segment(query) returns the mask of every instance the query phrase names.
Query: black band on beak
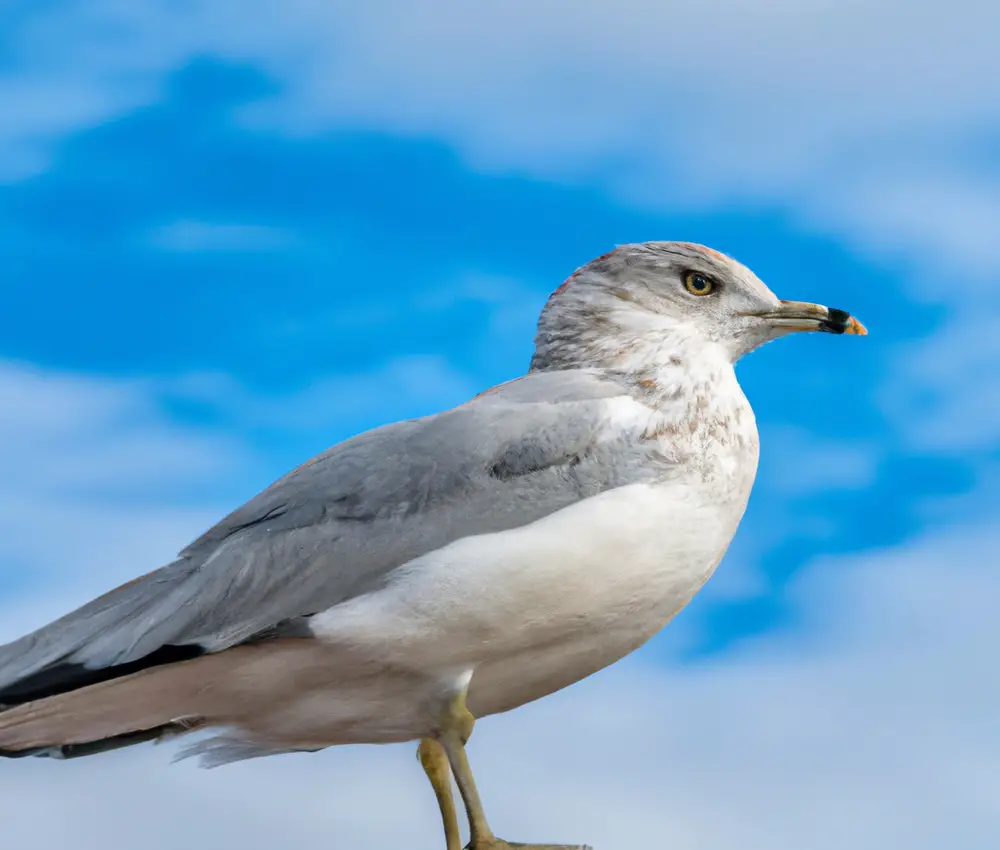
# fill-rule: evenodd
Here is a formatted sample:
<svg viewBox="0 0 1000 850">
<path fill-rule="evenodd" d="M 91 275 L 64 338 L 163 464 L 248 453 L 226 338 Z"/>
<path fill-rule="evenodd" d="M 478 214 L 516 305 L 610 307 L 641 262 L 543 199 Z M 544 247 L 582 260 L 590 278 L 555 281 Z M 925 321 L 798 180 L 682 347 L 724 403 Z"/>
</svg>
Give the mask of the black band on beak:
<svg viewBox="0 0 1000 850">
<path fill-rule="evenodd" d="M 847 332 L 851 325 L 851 314 L 845 311 L 834 308 L 829 308 L 829 314 L 827 318 L 820 322 L 820 329 L 825 332 L 836 334 L 843 334 Z"/>
</svg>

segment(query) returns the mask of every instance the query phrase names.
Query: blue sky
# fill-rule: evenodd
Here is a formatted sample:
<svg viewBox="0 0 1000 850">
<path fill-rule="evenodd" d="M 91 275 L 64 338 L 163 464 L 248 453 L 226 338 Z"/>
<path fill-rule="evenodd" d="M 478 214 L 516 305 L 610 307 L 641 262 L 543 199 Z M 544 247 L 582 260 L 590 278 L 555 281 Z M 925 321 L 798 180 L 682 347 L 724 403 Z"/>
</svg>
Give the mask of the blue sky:
<svg viewBox="0 0 1000 850">
<path fill-rule="evenodd" d="M 857 313 L 872 331 L 865 340 L 810 336 L 772 344 L 739 365 L 740 378 L 757 411 L 764 442 L 760 476 L 743 528 L 718 575 L 668 630 L 617 671 L 496 723 L 495 742 L 481 751 L 516 839 L 536 827 L 576 830 L 583 793 L 618 826 L 578 836 L 606 847 L 628 846 L 643 793 L 661 808 L 638 821 L 693 848 L 770 845 L 882 847 L 906 834 L 908 847 L 934 847 L 958 812 L 968 828 L 957 847 L 995 846 L 996 728 L 981 706 L 998 695 L 995 665 L 978 666 L 982 645 L 1000 636 L 984 598 L 996 592 L 994 515 L 1000 503 L 1000 400 L 994 379 L 1000 339 L 1000 90 L 987 22 L 1000 23 L 988 4 L 869 3 L 847 9 L 820 3 L 692 4 L 503 4 L 470 12 L 454 2 L 373 4 L 68 2 L 14 5 L 0 41 L 0 252 L 4 258 L 0 339 L 0 603 L 4 640 L 169 557 L 216 518 L 307 457 L 353 432 L 453 405 L 527 367 L 535 318 L 547 294 L 577 266 L 620 242 L 678 238 L 706 243 L 746 262 L 782 297 L 821 301 Z M 0 784 L 18 783 L 25 813 L 54 793 L 107 813 L 118 790 L 146 784 L 188 806 L 195 791 L 218 806 L 251 804 L 256 781 L 348 781 L 353 797 L 295 814 L 301 793 L 232 840 L 251 848 L 270 836 L 342 834 L 361 848 L 419 831 L 422 848 L 438 840 L 409 758 L 389 752 L 325 753 L 313 767 L 289 760 L 204 775 L 172 767 L 160 749 L 76 765 L 0 765 Z M 628 792 L 581 781 L 573 753 L 599 736 L 620 741 L 621 773 L 644 778 Z M 549 808 L 519 800 L 509 748 L 531 749 L 539 771 L 567 788 Z M 379 788 L 405 769 L 398 818 L 367 818 Z M 135 846 L 127 824 L 111 828 L 95 820 L 77 846 Z M 69 835 L 15 820 L 20 847 L 55 847 Z M 210 806 L 164 839 L 177 843 L 217 829 Z M 927 798 L 908 822 L 871 807 L 872 794 L 892 806 Z M 657 727 L 652 744 L 621 729 L 622 713 Z M 713 804 L 732 807 L 735 834 L 712 822 Z M 766 814 L 779 798 L 796 803 L 795 819 Z M 834 794 L 845 796 L 843 825 L 831 827 Z M 547 746 L 574 769 L 548 768 Z M 932 699 L 927 679 L 948 687 Z"/>
</svg>

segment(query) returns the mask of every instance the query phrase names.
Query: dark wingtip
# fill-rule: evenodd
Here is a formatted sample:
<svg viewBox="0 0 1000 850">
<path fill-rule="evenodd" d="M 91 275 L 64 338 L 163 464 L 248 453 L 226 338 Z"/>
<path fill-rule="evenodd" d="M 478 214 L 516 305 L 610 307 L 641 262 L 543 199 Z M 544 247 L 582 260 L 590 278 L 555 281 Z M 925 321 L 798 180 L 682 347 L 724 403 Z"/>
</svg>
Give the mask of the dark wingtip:
<svg viewBox="0 0 1000 850">
<path fill-rule="evenodd" d="M 0 690 L 0 705 L 7 708 L 56 695 L 134 673 L 147 668 L 193 659 L 205 653 L 198 645 L 166 645 L 135 661 L 98 669 L 90 669 L 80 664 L 69 663 L 53 666 L 16 682 Z"/>
</svg>

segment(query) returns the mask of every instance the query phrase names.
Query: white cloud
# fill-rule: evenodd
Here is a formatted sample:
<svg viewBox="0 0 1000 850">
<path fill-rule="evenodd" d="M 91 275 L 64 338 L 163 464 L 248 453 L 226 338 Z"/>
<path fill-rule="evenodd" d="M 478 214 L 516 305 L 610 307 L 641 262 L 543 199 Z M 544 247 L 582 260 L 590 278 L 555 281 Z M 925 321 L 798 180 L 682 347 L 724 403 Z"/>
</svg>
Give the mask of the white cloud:
<svg viewBox="0 0 1000 850">
<path fill-rule="evenodd" d="M 156 100 L 165 71 L 185 60 L 198 45 L 197 36 L 184 36 L 176 4 L 171 18 L 168 2 L 129 3 L 125 0 L 100 0 L 94 3 L 72 2 L 52 4 L 14 19 L 5 31 L 8 58 L 6 74 L 0 75 L 0 99 L 5 105 L 5 119 L 0 129 L 0 179 L 16 179 L 44 169 L 53 148 L 69 133 L 97 125 L 124 112 Z"/>
<path fill-rule="evenodd" d="M 3 488 L 23 487 L 36 492 L 80 492 L 80 488 L 97 489 L 107 485 L 135 485 L 143 481 L 169 485 L 181 481 L 206 480 L 230 469 L 235 459 L 235 448 L 209 433 L 167 425 L 149 381 L 103 379 L 82 375 L 52 373 L 25 365 L 0 361 L 0 396 L 6 401 L 0 413 L 0 466 L 4 468 Z M 30 444 L 31 452 L 24 451 L 24 443 Z"/>
<path fill-rule="evenodd" d="M 0 132 L 0 150 L 43 146 L 81 125 L 96 123 L 158 97 L 164 74 L 196 56 L 214 56 L 259 66 L 284 84 L 274 98 L 243 117 L 290 133 L 353 125 L 446 140 L 479 167 L 524 171 L 545 177 L 603 182 L 628 196 L 662 207 L 699 207 L 737 200 L 782 207 L 867 245 L 907 248 L 913 260 L 930 230 L 936 236 L 929 250 L 974 271 L 984 256 L 995 274 L 998 262 L 992 228 L 971 211 L 996 206 L 980 177 L 989 170 L 970 153 L 996 126 L 1000 96 L 1000 62 L 991 36 L 999 21 L 996 5 L 982 0 L 963 0 L 947 5 L 901 0 L 810 2 L 722 0 L 693 4 L 630 0 L 610 6 L 555 0 L 470 6 L 458 0 L 438 0 L 430 7 L 393 0 L 376 0 L 362 5 L 301 0 L 170 4 L 162 0 L 63 2 L 32 15 L 12 39 L 21 66 L 5 82 L 10 102 L 26 104 Z M 55 109 L 67 90 L 74 91 L 74 109 Z"/>
<path fill-rule="evenodd" d="M 920 449 L 966 452 L 973 450 L 991 450 L 1000 440 L 1000 386 L 996 378 L 997 364 L 1000 360 L 1000 313 L 976 309 L 977 293 L 964 295 L 965 308 L 929 339 L 908 346 L 898 359 L 895 374 L 883 392 L 885 406 L 899 427 Z"/>
<path fill-rule="evenodd" d="M 168 490 L 179 487 L 203 487 L 225 474 L 230 475 L 245 455 L 238 445 L 209 433 L 172 424 L 158 407 L 154 391 L 143 382 L 47 372 L 29 366 L 0 362 L 0 469 L 0 575 L 19 584 L 51 583 L 53 575 L 97 593 L 108 577 L 125 579 L 167 560 L 177 552 L 179 533 L 193 537 L 219 516 L 219 510 L 173 496 L 143 496 L 144 489 Z"/>
<path fill-rule="evenodd" d="M 930 167 L 901 173 L 886 163 L 878 174 L 825 193 L 813 203 L 808 219 L 817 229 L 844 233 L 859 252 L 899 261 L 912 272 L 912 296 L 953 306 L 957 297 L 997 298 L 1000 273 L 1000 174 L 973 166 L 962 169 L 945 165 L 928 174 Z"/>
</svg>

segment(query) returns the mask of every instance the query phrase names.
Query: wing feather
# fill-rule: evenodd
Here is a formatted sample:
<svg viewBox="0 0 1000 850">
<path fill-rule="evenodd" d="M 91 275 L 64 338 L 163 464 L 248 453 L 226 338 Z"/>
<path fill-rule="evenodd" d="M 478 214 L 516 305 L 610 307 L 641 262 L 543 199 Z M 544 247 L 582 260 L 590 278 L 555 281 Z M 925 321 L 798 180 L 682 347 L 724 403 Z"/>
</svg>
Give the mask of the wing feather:
<svg viewBox="0 0 1000 850">
<path fill-rule="evenodd" d="M 174 650 L 214 652 L 274 631 L 381 585 L 397 566 L 464 536 L 517 527 L 642 474 L 642 457 L 632 467 L 612 462 L 597 437 L 607 419 L 609 400 L 626 395 L 623 386 L 595 372 L 535 372 L 438 415 L 387 425 L 340 443 L 283 477 L 186 547 L 177 561 L 106 594 L 33 633 L 0 648 L 0 704 L 16 702 L 31 681 L 47 681 L 48 694 L 70 689 L 96 670 L 135 670 L 144 660 L 170 656 Z"/>
</svg>

